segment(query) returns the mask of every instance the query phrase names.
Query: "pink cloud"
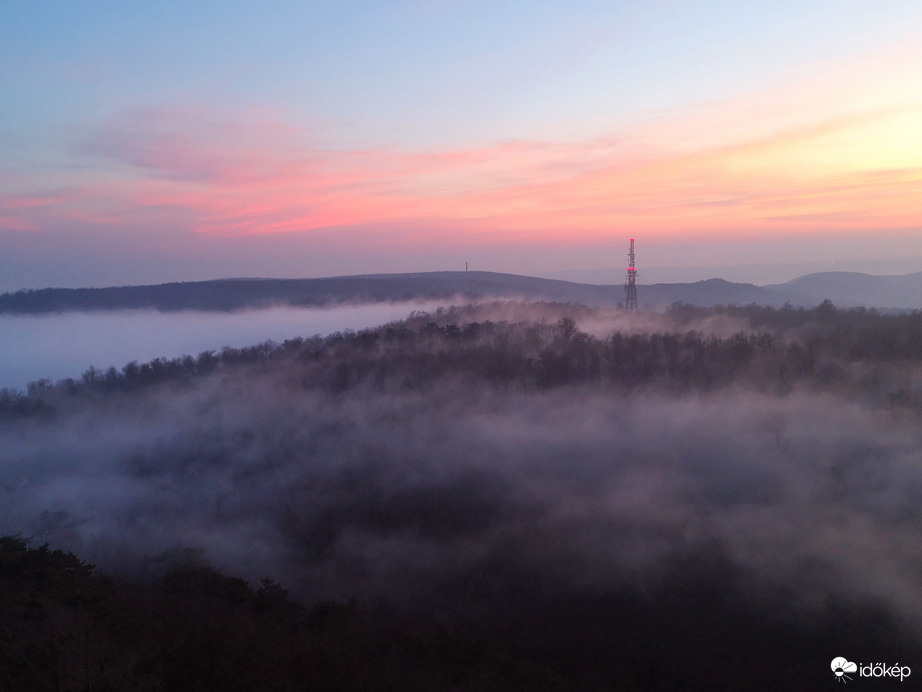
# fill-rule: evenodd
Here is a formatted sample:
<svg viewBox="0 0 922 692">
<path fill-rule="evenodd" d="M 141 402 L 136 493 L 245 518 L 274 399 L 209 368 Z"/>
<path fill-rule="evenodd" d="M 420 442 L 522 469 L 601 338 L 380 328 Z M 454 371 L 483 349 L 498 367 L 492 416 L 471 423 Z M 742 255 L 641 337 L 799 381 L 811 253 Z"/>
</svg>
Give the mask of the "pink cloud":
<svg viewBox="0 0 922 692">
<path fill-rule="evenodd" d="M 228 183 L 249 181 L 277 174 L 279 166 L 286 165 L 281 151 L 291 144 L 290 137 L 297 131 L 274 119 L 228 118 L 208 109 L 196 108 L 147 108 L 122 111 L 88 134 L 78 146 L 79 153 L 100 156 L 147 171 L 154 177 L 180 181 Z"/>
<path fill-rule="evenodd" d="M 98 160 L 93 184 L 76 185 L 62 193 L 46 192 L 0 200 L 6 227 L 39 227 L 52 218 L 130 226 L 140 218 L 187 225 L 192 231 L 215 236 L 293 233 L 340 228 L 403 230 L 393 242 L 417 243 L 445 228 L 454 238 L 552 241 L 564 238 L 585 241 L 604 237 L 617 227 L 659 234 L 756 232 L 775 233 L 783 223 L 794 229 L 828 230 L 873 227 L 916 227 L 922 211 L 922 169 L 858 167 L 846 170 L 800 162 L 805 152 L 822 151 L 834 137 L 849 136 L 906 108 L 889 105 L 876 109 L 819 116 L 786 113 L 782 123 L 771 121 L 729 129 L 722 136 L 709 129 L 707 139 L 683 136 L 708 121 L 727 122 L 752 108 L 732 102 L 658 119 L 612 135 L 573 142 L 515 141 L 439 151 L 412 151 L 391 147 L 334 150 L 321 145 L 311 131 L 289 125 L 275 114 L 225 116 L 206 109 L 133 109 L 116 114 L 84 138 L 78 152 Z"/>
<path fill-rule="evenodd" d="M 8 216 L 0 215 L 0 230 L 9 231 L 31 231 L 38 230 L 37 226 L 21 218 L 14 216 Z"/>
<path fill-rule="evenodd" d="M 25 195 L 13 195 L 0 199 L 0 208 L 13 211 L 52 206 L 61 204 L 67 201 L 69 197 L 66 191 L 49 191 L 41 194 Z"/>
</svg>

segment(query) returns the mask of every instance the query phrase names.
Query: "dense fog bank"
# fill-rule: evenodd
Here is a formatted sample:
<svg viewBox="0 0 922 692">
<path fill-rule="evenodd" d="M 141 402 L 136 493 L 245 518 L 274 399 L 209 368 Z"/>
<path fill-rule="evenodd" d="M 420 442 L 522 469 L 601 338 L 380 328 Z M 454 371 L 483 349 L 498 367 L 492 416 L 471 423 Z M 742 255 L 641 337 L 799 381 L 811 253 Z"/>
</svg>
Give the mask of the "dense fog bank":
<svg viewBox="0 0 922 692">
<path fill-rule="evenodd" d="M 435 309 L 438 305 L 431 302 L 380 303 L 372 304 L 351 304 L 326 307 L 277 307 L 221 312 L 126 310 L 102 312 L 73 312 L 38 314 L 0 314 L 0 387 L 23 389 L 28 382 L 44 378 L 53 380 L 78 376 L 91 366 L 104 370 L 111 366 L 121 368 L 128 362 L 174 357 L 228 346 L 238 348 L 269 339 L 280 341 L 300 335 L 327 334 L 346 329 L 363 329 L 405 317 L 415 311 Z"/>
<path fill-rule="evenodd" d="M 922 508 L 922 352 L 918 315 L 892 316 L 835 311 L 675 311 L 664 315 L 612 316 L 573 306 L 502 304 L 436 312 L 371 330 L 131 366 L 122 371 L 90 371 L 78 382 L 33 385 L 28 395 L 6 394 L 2 404 L 0 479 L 5 487 L 0 533 L 19 534 L 75 551 L 105 568 L 144 577 L 162 573 L 168 552 L 182 546 L 202 549 L 211 563 L 252 580 L 272 575 L 303 600 L 356 598 L 367 607 L 382 602 L 446 626 L 504 633 L 565 594 L 596 598 L 614 594 L 657 597 L 686 580 L 717 583 L 727 598 L 780 617 L 823 619 L 833 603 L 853 614 L 874 612 L 913 633 L 922 617 Z M 598 337 L 603 327 L 609 318 L 618 331 Z"/>
</svg>

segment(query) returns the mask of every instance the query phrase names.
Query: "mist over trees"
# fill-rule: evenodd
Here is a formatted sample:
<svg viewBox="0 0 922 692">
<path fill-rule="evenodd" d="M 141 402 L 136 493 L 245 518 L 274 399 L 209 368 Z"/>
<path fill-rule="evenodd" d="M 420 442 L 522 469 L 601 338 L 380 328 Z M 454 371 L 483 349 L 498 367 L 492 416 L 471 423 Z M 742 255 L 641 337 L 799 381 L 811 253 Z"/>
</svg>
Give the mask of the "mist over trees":
<svg viewBox="0 0 922 692">
<path fill-rule="evenodd" d="M 71 551 L 126 581 L 133 618 L 160 633 L 137 653 L 174 646 L 146 602 L 206 590 L 218 605 L 205 617 L 252 623 L 261 585 L 290 602 L 299 656 L 325 650 L 307 616 L 318 602 L 351 612 L 340 646 L 346 660 L 389 632 L 401 632 L 407 647 L 394 654 L 397 669 L 419 669 L 420 684 L 368 683 L 368 689 L 685 689 L 813 689 L 828 682 L 830 658 L 908 661 L 918 649 L 922 608 L 919 494 L 922 490 L 922 314 L 885 315 L 869 310 L 738 307 L 702 309 L 676 303 L 669 312 L 632 314 L 571 304 L 501 302 L 448 308 L 372 329 L 86 371 L 80 379 L 33 382 L 25 392 L 0 391 L 0 475 L 6 500 L 0 509 L 0 532 Z M 309 671 L 299 670 L 277 689 L 312 689 Z M 7 538 L 8 560 L 34 560 L 26 545 Z M 203 689 L 218 689 L 218 678 L 199 671 Z M 445 645 L 411 657 L 407 652 L 435 640 Z M 174 556 L 193 555 L 193 576 Z M 247 624 L 256 641 L 276 636 Z M 16 599 L 4 601 L 4 613 L 19 613 Z M 162 678 L 148 677 L 152 689 L 165 689 Z M 461 657 L 453 678 L 439 677 Z"/>
</svg>

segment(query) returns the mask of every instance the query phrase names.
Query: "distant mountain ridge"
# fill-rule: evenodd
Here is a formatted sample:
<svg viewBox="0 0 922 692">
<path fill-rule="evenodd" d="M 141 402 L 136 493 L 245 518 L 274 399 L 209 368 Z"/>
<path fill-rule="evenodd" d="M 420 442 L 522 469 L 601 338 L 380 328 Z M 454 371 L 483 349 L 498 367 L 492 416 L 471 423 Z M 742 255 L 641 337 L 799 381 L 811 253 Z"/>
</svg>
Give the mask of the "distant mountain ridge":
<svg viewBox="0 0 922 692">
<path fill-rule="evenodd" d="M 817 304 L 827 298 L 840 307 L 852 307 L 861 306 L 885 308 L 889 307 L 922 309 L 922 272 L 892 276 L 878 276 L 855 272 L 823 272 L 802 276 L 785 283 L 766 286 L 764 288 L 789 295 L 792 303 L 808 305 Z"/>
<path fill-rule="evenodd" d="M 444 271 L 401 274 L 379 274 L 306 279 L 225 279 L 140 286 L 71 289 L 51 288 L 0 294 L 0 313 L 30 314 L 67 311 L 119 310 L 130 309 L 224 311 L 267 307 L 275 305 L 322 306 L 351 302 L 365 302 L 499 298 L 573 302 L 593 306 L 614 305 L 624 300 L 622 285 L 595 285 L 501 273 Z M 786 283 L 763 286 L 712 279 L 690 283 L 662 283 L 638 286 L 639 303 L 644 307 L 661 308 L 679 301 L 698 306 L 760 304 L 770 306 L 790 305 L 812 307 L 827 299 L 841 307 L 868 307 L 922 310 L 922 272 L 898 276 L 875 276 L 851 272 L 824 272 L 802 276 Z"/>
</svg>

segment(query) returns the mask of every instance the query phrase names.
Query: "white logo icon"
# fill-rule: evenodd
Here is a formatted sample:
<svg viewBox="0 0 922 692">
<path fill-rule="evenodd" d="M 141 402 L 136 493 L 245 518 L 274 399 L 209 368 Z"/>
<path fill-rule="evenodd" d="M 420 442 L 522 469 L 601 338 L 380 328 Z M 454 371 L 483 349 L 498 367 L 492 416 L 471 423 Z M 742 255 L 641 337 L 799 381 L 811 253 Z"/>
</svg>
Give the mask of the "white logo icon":
<svg viewBox="0 0 922 692">
<path fill-rule="evenodd" d="M 857 666 L 855 662 L 850 662 L 846 659 L 842 657 L 835 657 L 831 663 L 831 667 L 838 681 L 844 683 L 852 679 L 852 678 L 845 673 L 853 673 L 857 672 Z"/>
</svg>

